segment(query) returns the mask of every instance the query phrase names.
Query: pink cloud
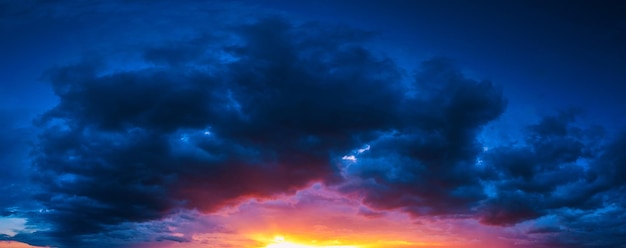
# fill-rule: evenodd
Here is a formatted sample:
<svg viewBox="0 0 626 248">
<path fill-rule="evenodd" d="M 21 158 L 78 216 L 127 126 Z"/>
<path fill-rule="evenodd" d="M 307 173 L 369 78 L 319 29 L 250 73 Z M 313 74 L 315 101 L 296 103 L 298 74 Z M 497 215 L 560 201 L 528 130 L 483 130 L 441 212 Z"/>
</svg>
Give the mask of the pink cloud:
<svg viewBox="0 0 626 248">
<path fill-rule="evenodd" d="M 42 248 L 42 246 L 33 246 L 25 243 L 14 241 L 0 241 L 0 248 Z"/>
</svg>

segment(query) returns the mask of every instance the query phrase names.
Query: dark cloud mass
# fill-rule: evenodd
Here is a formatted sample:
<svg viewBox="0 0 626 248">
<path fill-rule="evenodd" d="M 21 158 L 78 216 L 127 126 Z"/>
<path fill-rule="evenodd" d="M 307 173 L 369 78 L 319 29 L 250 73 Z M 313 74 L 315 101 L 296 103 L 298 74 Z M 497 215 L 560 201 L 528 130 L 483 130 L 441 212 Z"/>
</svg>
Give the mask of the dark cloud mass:
<svg viewBox="0 0 626 248">
<path fill-rule="evenodd" d="M 476 156 L 483 150 L 475 138 L 483 125 L 496 118 L 505 110 L 506 102 L 500 90 L 487 81 L 479 82 L 465 78 L 450 62 L 443 59 L 435 59 L 423 63 L 421 71 L 416 75 L 414 85 L 417 96 L 405 99 L 402 125 L 382 135 L 371 144 L 371 151 L 358 158 L 359 162 L 347 168 L 350 175 L 357 175 L 360 179 L 356 185 L 351 184 L 344 189 L 350 191 L 355 189 L 365 195 L 365 202 L 380 208 L 403 208 L 415 215 L 450 214 L 464 214 L 475 204 L 485 196 L 477 176 L 479 172 L 475 165 Z"/>
<path fill-rule="evenodd" d="M 544 117 L 538 124 L 530 125 L 527 129 L 525 146 L 499 147 L 485 153 L 483 159 L 493 172 L 491 180 L 498 185 L 498 197 L 487 201 L 481 221 L 488 224 L 503 225 L 515 224 L 523 220 L 535 218 L 547 214 L 548 209 L 556 209 L 566 207 L 582 208 L 587 207 L 598 207 L 591 201 L 594 194 L 601 190 L 601 184 L 594 178 L 596 168 L 591 165 L 583 165 L 576 162 L 580 159 L 593 159 L 596 152 L 588 150 L 600 141 L 601 135 L 601 130 L 587 129 L 582 129 L 573 125 L 576 115 L 574 111 L 564 111 L 557 115 Z"/>
<path fill-rule="evenodd" d="M 403 90 L 399 85 L 402 71 L 387 58 L 373 54 L 358 43 L 368 34 L 360 31 L 342 32 L 315 24 L 295 25 L 281 18 L 267 18 L 254 23 L 233 28 L 232 33 L 239 40 L 235 43 L 226 43 L 215 51 L 204 51 L 212 48 L 199 42 L 183 43 L 179 46 L 153 47 L 145 49 L 146 64 L 167 62 L 165 67 L 153 66 L 143 69 L 105 73 L 98 67 L 105 63 L 97 61 L 87 61 L 53 70 L 50 74 L 54 90 L 60 101 L 57 106 L 44 114 L 37 122 L 42 130 L 35 154 L 38 171 L 36 180 L 44 189 L 36 198 L 51 211 L 44 216 L 53 225 L 49 233 L 63 244 L 77 241 L 76 237 L 105 231 L 107 226 L 158 219 L 178 208 L 195 208 L 209 213 L 245 197 L 266 197 L 279 193 L 291 192 L 316 180 L 336 181 L 340 178 L 337 169 L 330 161 L 371 139 L 378 133 L 403 125 Z M 215 57 L 192 59 L 170 49 L 180 49 L 230 57 L 230 61 L 217 64 Z"/>
<path fill-rule="evenodd" d="M 286 17 L 257 15 L 239 21 L 225 20 L 191 36 L 129 45 L 94 55 L 88 52 L 79 62 L 52 68 L 45 74 L 59 102 L 34 120 L 37 134 L 31 154 L 34 198 L 39 210 L 21 212 L 0 195 L 0 216 L 24 216 L 35 233 L 23 232 L 0 240 L 18 240 L 32 244 L 66 247 L 120 247 L 146 241 L 189 242 L 189 238 L 172 235 L 165 226 L 150 226 L 153 237 L 139 235 L 132 225 L 161 220 L 189 209 L 209 214 L 249 198 L 265 199 L 294 192 L 317 182 L 364 202 L 357 214 L 371 218 L 384 217 L 387 210 L 401 210 L 413 217 L 470 218 L 485 225 L 507 227 L 535 224 L 514 238 L 523 238 L 528 247 L 617 247 L 626 242 L 626 199 L 626 133 L 614 134 L 600 127 L 580 123 L 582 112 L 572 108 L 547 116 L 523 129 L 524 140 L 485 148 L 480 139 L 486 127 L 502 116 L 509 104 L 500 87 L 490 81 L 470 79 L 450 59 L 438 57 L 419 63 L 411 76 L 392 59 L 367 45 L 374 33 L 347 27 L 294 21 Z M 16 164 L 14 141 L 27 132 L 6 124 L 6 129 L 23 131 L 0 137 L 0 162 Z M 2 180 L 18 182 L 27 174 L 0 174 Z M 127 67 L 113 66 L 120 57 L 133 61 Z M 0 190 L 10 191 L 12 186 L 1 185 Z"/>
</svg>

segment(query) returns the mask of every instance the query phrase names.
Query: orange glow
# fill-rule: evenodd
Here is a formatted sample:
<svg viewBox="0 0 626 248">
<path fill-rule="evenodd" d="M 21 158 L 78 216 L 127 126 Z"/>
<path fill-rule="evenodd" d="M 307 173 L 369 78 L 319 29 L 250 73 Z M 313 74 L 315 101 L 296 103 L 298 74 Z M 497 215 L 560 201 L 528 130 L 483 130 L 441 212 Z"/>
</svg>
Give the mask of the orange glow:
<svg viewBox="0 0 626 248">
<path fill-rule="evenodd" d="M 302 244 L 286 241 L 284 237 L 282 236 L 276 236 L 273 243 L 267 245 L 265 248 L 359 248 L 359 246 L 349 245 L 310 245 Z"/>
<path fill-rule="evenodd" d="M 265 247 L 268 248 L 357 248 L 357 246 L 319 246 L 305 245 L 288 242 L 280 242 L 282 243 L 271 244 Z"/>
<path fill-rule="evenodd" d="M 198 225 L 173 227 L 172 232 L 189 234 L 189 230 L 196 230 L 193 234 L 186 236 L 191 242 L 154 242 L 148 247 L 161 248 L 189 248 L 202 247 L 202 244 L 214 244 L 221 247 L 264 248 L 477 248 L 488 247 L 511 248 L 510 241 L 497 234 L 497 227 L 482 226 L 477 220 L 457 218 L 449 219 L 425 216 L 416 218 L 400 211 L 369 209 L 361 203 L 360 199 L 347 197 L 321 187 L 311 187 L 299 191 L 293 195 L 278 196 L 272 199 L 257 200 L 253 199 L 224 209 L 217 213 L 197 216 L 198 219 L 205 218 L 206 226 Z M 222 231 L 215 232 L 214 226 L 220 226 Z"/>
<path fill-rule="evenodd" d="M 32 246 L 25 243 L 23 243 L 15 241 L 0 241 L 0 248 L 38 248 L 41 246 Z"/>
<path fill-rule="evenodd" d="M 254 248 L 387 248 L 392 247 L 397 248 L 404 247 L 402 248 L 427 247 L 443 247 L 442 244 L 435 242 L 413 242 L 402 240 L 374 240 L 370 238 L 362 237 L 360 241 L 351 240 L 347 241 L 333 240 L 321 241 L 317 239 L 309 239 L 293 236 L 288 236 L 291 238 L 285 238 L 285 236 L 276 236 L 272 239 L 262 235 L 254 235 L 256 236 L 251 238 L 264 245 Z"/>
</svg>

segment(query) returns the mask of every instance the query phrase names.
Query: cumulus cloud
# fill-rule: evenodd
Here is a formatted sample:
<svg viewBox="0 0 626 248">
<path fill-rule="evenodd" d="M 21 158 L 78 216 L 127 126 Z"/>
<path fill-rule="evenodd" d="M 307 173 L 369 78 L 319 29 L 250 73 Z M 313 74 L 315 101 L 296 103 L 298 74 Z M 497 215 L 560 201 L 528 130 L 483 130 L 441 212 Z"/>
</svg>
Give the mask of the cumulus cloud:
<svg viewBox="0 0 626 248">
<path fill-rule="evenodd" d="M 401 123 L 372 141 L 370 150 L 359 158 L 359 163 L 348 168 L 347 174 L 357 179 L 342 188 L 348 192 L 356 191 L 363 195 L 366 203 L 381 209 L 403 209 L 417 216 L 428 215 L 468 214 L 473 206 L 485 196 L 478 176 L 480 172 L 475 165 L 476 156 L 483 150 L 476 137 L 483 126 L 500 115 L 506 107 L 506 102 L 500 90 L 488 81 L 477 81 L 465 78 L 451 62 L 445 59 L 433 59 L 422 64 L 421 70 L 417 74 L 412 88 L 416 89 L 417 95 L 405 100 Z"/>
<path fill-rule="evenodd" d="M 340 179 L 337 167 L 331 162 L 335 156 L 345 153 L 381 132 L 392 129 L 401 122 L 402 89 L 398 83 L 401 77 L 400 69 L 389 59 L 371 52 L 359 43 L 369 34 L 355 30 L 348 32 L 315 24 L 295 25 L 282 18 L 265 18 L 253 23 L 236 26 L 229 30 L 237 42 L 208 46 L 201 42 L 182 41 L 175 49 L 188 49 L 194 56 L 186 57 L 177 51 L 171 52 L 171 44 L 143 49 L 145 62 L 154 66 L 132 70 L 110 72 L 102 69 L 103 61 L 85 60 L 77 64 L 59 67 L 49 73 L 54 92 L 59 98 L 58 105 L 45 113 L 36 122 L 41 131 L 34 153 L 35 179 L 42 189 L 35 198 L 49 210 L 39 216 L 52 226 L 39 234 L 49 234 L 61 244 L 81 245 L 79 237 L 107 231 L 109 227 L 129 222 L 143 222 L 162 218 L 181 207 L 211 212 L 246 197 L 264 198 L 279 193 L 292 192 L 315 181 L 335 181 Z M 231 58 L 219 63 L 218 55 Z"/>
<path fill-rule="evenodd" d="M 481 155 L 491 173 L 486 173 L 483 179 L 494 185 L 493 196 L 482 202 L 477 215 L 481 222 L 489 225 L 512 226 L 522 226 L 529 222 L 538 224 L 528 230 L 522 240 L 529 247 L 616 247 L 624 241 L 618 233 L 623 232 L 622 213 L 625 207 L 623 197 L 624 185 L 621 172 L 626 164 L 621 153 L 616 150 L 624 147 L 624 133 L 608 136 L 601 127 L 582 125 L 576 121 L 579 111 L 567 110 L 554 115 L 546 116 L 536 124 L 529 125 L 526 131 L 525 145 L 497 147 Z M 549 226 L 545 222 L 546 218 L 550 220 Z M 606 218 L 613 218 L 610 222 Z"/>
</svg>

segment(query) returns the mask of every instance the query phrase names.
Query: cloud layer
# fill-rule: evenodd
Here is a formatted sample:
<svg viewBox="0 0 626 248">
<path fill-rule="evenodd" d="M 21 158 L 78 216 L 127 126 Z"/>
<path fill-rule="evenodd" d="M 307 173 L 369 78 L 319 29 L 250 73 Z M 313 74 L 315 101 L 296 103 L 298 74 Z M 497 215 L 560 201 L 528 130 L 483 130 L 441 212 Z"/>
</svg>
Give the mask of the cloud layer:
<svg viewBox="0 0 626 248">
<path fill-rule="evenodd" d="M 194 36 L 116 49 L 115 55 L 85 56 L 80 62 L 51 69 L 46 76 L 59 100 L 57 105 L 34 120 L 39 131 L 32 153 L 38 211 L 15 212 L 13 206 L 1 205 L 1 216 L 21 215 L 36 232 L 1 238 L 43 245 L 87 247 L 99 244 L 118 246 L 157 240 L 188 242 L 187 238 L 172 235 L 168 228 L 154 223 L 167 218 L 195 219 L 179 213 L 190 209 L 209 214 L 251 198 L 266 199 L 295 192 L 318 182 L 363 205 L 355 215 L 370 218 L 384 217 L 385 211 L 403 211 L 415 218 L 471 219 L 487 225 L 524 231 L 505 236 L 529 247 L 613 247 L 626 241 L 624 187 L 626 180 L 626 134 L 609 135 L 602 127 L 581 124 L 574 109 L 547 116 L 522 130 L 526 140 L 484 148 L 479 138 L 485 126 L 501 117 L 508 103 L 502 91 L 491 82 L 469 79 L 447 58 L 433 58 L 418 65 L 415 73 L 409 76 L 394 60 L 366 46 L 373 33 L 345 27 L 292 21 L 286 17 L 257 17 L 238 22 L 230 20 Z M 13 136 L 0 138 L 0 160 L 11 160 Z M 150 230 L 143 236 L 134 229 L 138 224 Z M 207 232 L 224 230 L 206 224 Z M 119 58 L 132 60 L 119 67 Z"/>
</svg>

